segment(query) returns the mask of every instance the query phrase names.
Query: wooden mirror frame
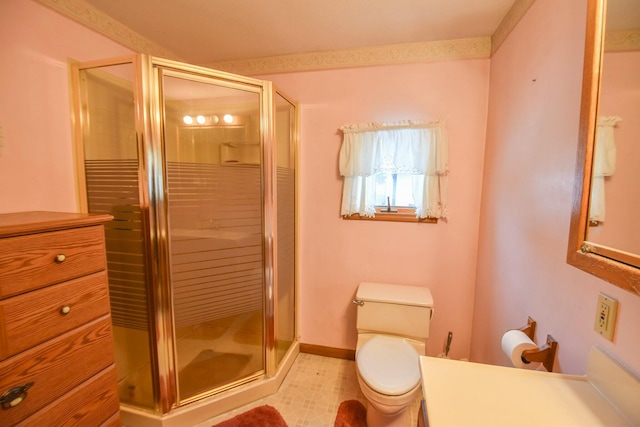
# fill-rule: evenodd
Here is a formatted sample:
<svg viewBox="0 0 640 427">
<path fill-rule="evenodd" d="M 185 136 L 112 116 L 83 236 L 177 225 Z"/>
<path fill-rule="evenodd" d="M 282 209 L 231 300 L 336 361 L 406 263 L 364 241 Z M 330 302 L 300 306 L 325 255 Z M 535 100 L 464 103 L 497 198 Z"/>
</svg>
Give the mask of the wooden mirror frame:
<svg viewBox="0 0 640 427">
<path fill-rule="evenodd" d="M 640 268 L 628 264 L 636 261 L 638 256 L 603 246 L 587 241 L 588 219 L 590 188 L 592 174 L 591 167 L 593 159 L 601 70 L 604 47 L 604 27 L 606 0 L 589 0 L 588 4 L 582 94 L 576 171 L 567 259 L 567 263 L 640 296 Z"/>
</svg>

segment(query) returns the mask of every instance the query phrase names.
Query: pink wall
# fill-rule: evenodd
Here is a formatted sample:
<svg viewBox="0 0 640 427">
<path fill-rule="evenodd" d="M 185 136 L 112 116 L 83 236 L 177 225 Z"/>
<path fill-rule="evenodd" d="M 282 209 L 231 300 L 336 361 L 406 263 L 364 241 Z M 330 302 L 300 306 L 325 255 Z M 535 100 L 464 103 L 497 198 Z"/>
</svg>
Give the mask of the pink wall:
<svg viewBox="0 0 640 427">
<path fill-rule="evenodd" d="M 489 75 L 489 60 L 459 61 L 292 74 L 272 76 L 288 94 L 300 101 L 302 109 L 301 210 L 301 330 L 303 342 L 334 347 L 355 348 L 355 307 L 351 303 L 358 281 L 369 280 L 404 283 L 431 287 L 436 303 L 436 314 L 433 322 L 430 354 L 439 352 L 449 329 L 454 332 L 453 356 L 466 356 L 469 350 L 473 301 L 476 249 Z M 4 145 L 0 154 L 0 182 L 19 184 L 0 186 L 0 212 L 40 209 L 72 211 L 76 209 L 75 184 L 70 117 L 67 58 L 83 61 L 127 55 L 130 51 L 31 1 L 11 0 L 4 3 L 0 21 L 0 37 L 11 42 L 1 44 L 0 88 L 3 95 L 0 111 L 0 124 L 3 128 Z M 337 157 L 341 139 L 337 129 L 343 124 L 367 121 L 392 121 L 406 119 L 437 120 L 447 118 L 451 146 L 450 221 L 435 225 L 355 222 L 342 220 L 339 216 L 341 185 L 337 170 Z"/>
<path fill-rule="evenodd" d="M 3 136 L 0 151 L 0 213 L 30 210 L 46 210 L 73 211 L 77 210 L 69 98 L 68 71 L 68 58 L 82 61 L 114 57 L 130 54 L 129 50 L 31 1 L 19 0 L 3 0 L 0 16 L 0 105 L 0 124 Z"/>
<path fill-rule="evenodd" d="M 538 340 L 550 333 L 560 342 L 558 370 L 583 374 L 588 350 L 593 344 L 606 348 L 639 372 L 640 298 L 565 264 L 576 150 L 586 0 L 537 0 L 493 59 L 440 62 L 266 76 L 302 104 L 300 216 L 301 254 L 300 311 L 302 342 L 349 349 L 355 347 L 355 309 L 351 303 L 358 281 L 373 280 L 430 286 L 436 303 L 429 354 L 440 353 L 447 331 L 455 332 L 451 355 L 489 363 L 508 364 L 500 349 L 500 339 L 505 330 L 523 325 L 528 314 L 538 321 Z M 67 58 L 87 60 L 126 55 L 130 51 L 32 2 L 20 0 L 5 0 L 0 18 L 0 94 L 0 125 L 4 129 L 0 158 L 0 213 L 33 209 L 76 210 L 68 89 Z M 341 183 L 336 169 L 340 141 L 339 126 L 350 122 L 447 118 L 451 148 L 450 202 L 451 220 L 436 225 L 345 221 L 339 217 Z M 613 344 L 592 331 L 597 295 L 602 291 L 620 300 L 617 331 Z"/>
<path fill-rule="evenodd" d="M 482 198 L 477 277 L 471 358 L 481 362 L 508 365 L 509 361 L 501 351 L 500 338 L 506 330 L 524 325 L 529 315 L 538 322 L 537 341 L 542 342 L 549 333 L 560 343 L 556 371 L 584 374 L 589 347 L 599 346 L 614 354 L 636 372 L 640 372 L 640 340 L 640 298 L 581 271 L 565 263 L 570 217 L 577 143 L 586 9 L 586 0 L 537 0 L 491 61 L 490 96 Z M 593 331 L 598 292 L 603 292 L 619 300 L 617 330 L 613 344 Z"/>
<path fill-rule="evenodd" d="M 273 81 L 301 104 L 300 223 L 301 264 L 300 297 L 300 329 L 302 342 L 338 348 L 356 348 L 355 307 L 351 302 L 360 281 L 377 281 L 430 287 L 435 301 L 435 315 L 432 325 L 428 354 L 440 353 L 447 333 L 453 330 L 452 356 L 463 357 L 468 356 L 475 280 L 475 267 L 489 74 L 489 60 L 455 61 L 262 76 Z M 417 120 L 434 120 L 447 119 L 450 145 L 450 221 L 432 224 L 349 221 L 340 218 L 340 208 L 342 181 L 338 173 L 338 154 L 342 138 L 338 129 L 343 124 L 378 121 Z"/>
</svg>

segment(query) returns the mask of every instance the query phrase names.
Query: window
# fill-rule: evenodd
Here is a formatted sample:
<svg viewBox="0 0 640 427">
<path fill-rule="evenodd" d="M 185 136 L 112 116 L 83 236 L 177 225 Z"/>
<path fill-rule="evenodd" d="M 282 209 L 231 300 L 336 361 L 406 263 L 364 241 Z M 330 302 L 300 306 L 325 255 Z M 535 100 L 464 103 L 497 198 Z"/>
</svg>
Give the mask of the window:
<svg viewBox="0 0 640 427">
<path fill-rule="evenodd" d="M 340 172 L 344 178 L 341 215 L 347 219 L 377 219 L 399 221 L 411 220 L 425 222 L 436 222 L 438 218 L 447 218 L 446 191 L 448 167 L 448 148 L 445 126 L 441 123 L 407 122 L 384 124 L 364 124 L 343 126 L 344 139 L 340 152 Z"/>
<path fill-rule="evenodd" d="M 411 207 L 415 208 L 415 200 L 411 190 L 413 187 L 413 176 L 408 174 L 402 174 L 386 172 L 380 172 L 375 175 L 376 182 L 375 191 L 375 206 L 384 208 L 395 207 Z"/>
</svg>

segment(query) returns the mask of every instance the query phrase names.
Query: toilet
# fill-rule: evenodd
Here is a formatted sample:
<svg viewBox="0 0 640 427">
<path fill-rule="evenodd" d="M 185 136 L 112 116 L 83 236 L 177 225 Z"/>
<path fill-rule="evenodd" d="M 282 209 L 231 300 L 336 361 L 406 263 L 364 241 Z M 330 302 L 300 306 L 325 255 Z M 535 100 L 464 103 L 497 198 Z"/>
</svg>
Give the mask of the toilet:
<svg viewBox="0 0 640 427">
<path fill-rule="evenodd" d="M 363 282 L 359 284 L 354 302 L 357 306 L 357 319 L 356 324 L 358 336 L 356 348 L 356 364 L 358 381 L 361 389 L 368 402 L 366 419 L 368 427 L 379 426 L 409 426 L 411 418 L 409 407 L 421 392 L 421 378 L 419 368 L 419 355 L 426 355 L 426 341 L 429 335 L 430 323 L 433 313 L 433 300 L 429 288 L 392 284 Z"/>
</svg>

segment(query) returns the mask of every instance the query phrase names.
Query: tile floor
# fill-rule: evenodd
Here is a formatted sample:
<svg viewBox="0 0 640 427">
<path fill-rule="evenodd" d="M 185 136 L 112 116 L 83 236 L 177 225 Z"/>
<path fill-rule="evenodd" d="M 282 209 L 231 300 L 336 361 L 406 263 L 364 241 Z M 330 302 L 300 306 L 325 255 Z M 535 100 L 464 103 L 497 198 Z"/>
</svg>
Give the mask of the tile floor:
<svg viewBox="0 0 640 427">
<path fill-rule="evenodd" d="M 278 392 L 272 395 L 236 409 L 201 423 L 196 427 L 208 427 L 257 406 L 266 404 L 275 407 L 282 415 L 289 427 L 298 426 L 333 427 L 338 407 L 343 400 L 356 399 L 366 405 L 366 401 L 359 388 L 355 368 L 355 362 L 347 360 L 318 356 L 300 352 Z M 412 416 L 412 426 L 416 425 L 416 416 L 420 401 L 418 398 L 410 409 Z"/>
</svg>

